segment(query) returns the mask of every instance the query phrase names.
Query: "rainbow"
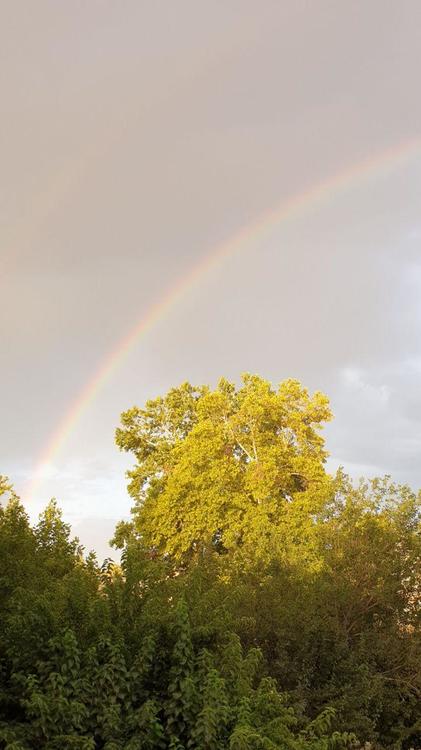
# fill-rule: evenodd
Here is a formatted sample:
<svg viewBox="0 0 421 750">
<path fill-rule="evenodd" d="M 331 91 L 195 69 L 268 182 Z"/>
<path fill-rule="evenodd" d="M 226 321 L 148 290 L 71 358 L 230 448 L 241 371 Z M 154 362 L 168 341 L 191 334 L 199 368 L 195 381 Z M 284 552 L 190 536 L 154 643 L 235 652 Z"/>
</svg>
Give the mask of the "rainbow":
<svg viewBox="0 0 421 750">
<path fill-rule="evenodd" d="M 25 499 L 30 500 L 39 489 L 44 468 L 52 463 L 77 425 L 82 416 L 97 397 L 103 387 L 112 377 L 141 338 L 169 313 L 183 297 L 213 271 L 244 248 L 264 238 L 267 233 L 287 220 L 295 218 L 305 211 L 330 198 L 338 192 L 354 185 L 373 175 L 394 170 L 421 151 L 421 138 L 417 137 L 403 142 L 355 164 L 331 176 L 301 193 L 291 196 L 244 227 L 224 242 L 214 248 L 191 269 L 187 274 L 168 289 L 156 303 L 151 306 L 121 339 L 100 365 L 90 380 L 79 393 L 45 446 L 39 459 L 32 479 L 25 490 Z"/>
</svg>

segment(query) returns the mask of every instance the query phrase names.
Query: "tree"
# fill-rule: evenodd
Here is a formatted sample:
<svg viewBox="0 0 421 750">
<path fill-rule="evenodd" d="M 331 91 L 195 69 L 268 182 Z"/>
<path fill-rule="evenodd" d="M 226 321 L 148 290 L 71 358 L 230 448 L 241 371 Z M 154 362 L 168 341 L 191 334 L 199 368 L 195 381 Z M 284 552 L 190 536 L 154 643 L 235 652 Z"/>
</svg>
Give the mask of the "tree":
<svg viewBox="0 0 421 750">
<path fill-rule="evenodd" d="M 187 383 L 170 391 L 167 395 L 148 402 L 144 409 L 134 407 L 122 414 L 122 427 L 117 429 L 116 441 L 120 449 L 134 453 L 137 463 L 130 475 L 129 491 L 135 501 L 133 526 L 146 548 L 186 561 L 199 552 L 211 548 L 223 553 L 230 551 L 240 553 L 243 563 L 258 556 L 267 558 L 283 553 L 310 535 L 314 518 L 324 507 L 331 483 L 323 465 L 327 456 L 320 432 L 324 422 L 331 418 L 327 397 L 318 392 L 311 396 L 296 380 L 287 380 L 276 389 L 258 376 L 244 375 L 241 388 L 223 379 L 213 391 L 206 387 L 196 388 Z"/>
<path fill-rule="evenodd" d="M 215 390 L 185 384 L 153 402 L 126 412 L 116 438 L 121 448 L 134 452 L 137 462 L 131 474 L 130 490 L 135 500 L 134 523 L 119 524 L 114 543 L 123 549 L 121 566 L 108 559 L 100 567 L 93 553 L 86 558 L 54 500 L 48 505 L 34 528 L 8 480 L 0 478 L 0 564 L 0 748 L 7 750 L 54 750 L 59 747 L 90 750 L 335 750 L 355 747 L 354 733 L 377 750 L 408 750 L 420 746 L 421 665 L 420 588 L 421 573 L 420 496 L 387 478 L 353 483 L 340 470 L 334 478 L 325 473 L 325 451 L 319 428 L 331 416 L 325 396 L 311 395 L 295 381 L 287 381 L 276 389 L 256 376 L 245 376 L 240 389 L 222 379 Z"/>
</svg>

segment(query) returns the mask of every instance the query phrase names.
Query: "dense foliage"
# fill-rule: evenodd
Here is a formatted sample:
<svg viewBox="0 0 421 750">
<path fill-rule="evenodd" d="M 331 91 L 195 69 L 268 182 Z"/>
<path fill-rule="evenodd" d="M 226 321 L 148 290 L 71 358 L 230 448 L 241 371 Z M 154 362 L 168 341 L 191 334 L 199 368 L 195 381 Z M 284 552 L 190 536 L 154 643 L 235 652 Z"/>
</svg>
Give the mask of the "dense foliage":
<svg viewBox="0 0 421 750">
<path fill-rule="evenodd" d="M 407 487 L 394 485 L 388 477 L 354 484 L 341 472 L 331 478 L 324 469 L 326 454 L 319 430 L 330 415 L 327 399 L 320 394 L 309 395 L 296 381 L 286 381 L 276 390 L 259 377 L 245 376 L 241 389 L 223 380 L 215 390 L 184 385 L 145 405 L 123 413 L 116 443 L 136 456 L 128 488 L 134 499 L 133 522 L 118 524 L 114 541 L 121 550 L 121 563 L 98 563 L 93 553 L 86 556 L 52 500 L 34 528 L 6 478 L 0 478 L 0 748 L 11 750 L 63 748 L 121 750 L 333 750 L 371 743 L 375 748 L 421 748 L 420 498 Z"/>
</svg>

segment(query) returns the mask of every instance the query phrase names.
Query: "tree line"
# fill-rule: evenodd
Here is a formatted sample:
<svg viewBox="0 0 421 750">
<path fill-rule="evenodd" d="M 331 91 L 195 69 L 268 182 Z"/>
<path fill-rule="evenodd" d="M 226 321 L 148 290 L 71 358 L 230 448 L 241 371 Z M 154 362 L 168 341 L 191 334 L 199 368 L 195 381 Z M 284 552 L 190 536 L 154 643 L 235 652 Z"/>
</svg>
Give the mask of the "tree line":
<svg viewBox="0 0 421 750">
<path fill-rule="evenodd" d="M 121 562 L 98 561 L 94 553 L 86 553 L 71 533 L 56 502 L 51 501 L 34 526 L 7 478 L 0 478 L 0 746 L 6 750 L 48 749 L 113 750 L 338 750 L 363 746 L 400 750 L 421 747 L 421 664 L 420 607 L 421 585 L 420 495 L 386 477 L 353 482 L 341 470 L 330 476 L 325 467 L 327 454 L 321 432 L 331 414 L 327 398 L 319 393 L 311 394 L 294 379 L 275 387 L 258 376 L 245 375 L 239 387 L 223 378 L 215 389 L 184 384 L 159 397 L 123 413 L 116 434 L 117 447 L 134 455 L 128 489 L 133 500 L 132 521 L 118 523 L 112 544 L 121 551 Z"/>
</svg>

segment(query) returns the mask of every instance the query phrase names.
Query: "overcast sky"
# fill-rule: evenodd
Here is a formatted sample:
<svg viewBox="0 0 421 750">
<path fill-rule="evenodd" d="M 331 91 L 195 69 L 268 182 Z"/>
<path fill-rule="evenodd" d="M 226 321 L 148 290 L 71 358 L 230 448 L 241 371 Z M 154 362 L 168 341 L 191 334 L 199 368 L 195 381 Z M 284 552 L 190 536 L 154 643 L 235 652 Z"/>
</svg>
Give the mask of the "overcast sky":
<svg viewBox="0 0 421 750">
<path fill-rule="evenodd" d="M 336 419 L 325 432 L 332 470 L 341 463 L 352 475 L 388 473 L 418 489 L 421 485 L 421 148 L 337 189 L 246 245 L 188 290 L 167 315 L 142 338 L 91 403 L 52 462 L 44 468 L 32 498 L 24 495 L 47 445 L 73 401 L 117 345 L 149 307 L 215 247 L 280 203 L 341 172 L 421 135 L 421 3 L 417 0 L 313 0 L 242 0 L 112 1 L 3 0 L 0 4 L 0 188 L 0 328 L 1 388 L 0 473 L 9 475 L 34 520 L 49 498 L 55 495 L 82 541 L 105 555 L 115 521 L 130 514 L 124 473 L 132 461 L 114 448 L 114 433 L 121 411 L 184 381 L 215 384 L 221 374 L 237 381 L 242 371 L 256 372 L 276 383 L 289 376 L 329 394 Z"/>
</svg>

